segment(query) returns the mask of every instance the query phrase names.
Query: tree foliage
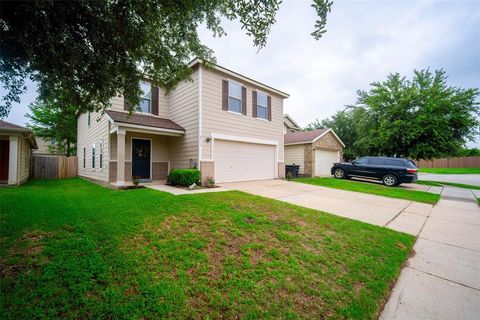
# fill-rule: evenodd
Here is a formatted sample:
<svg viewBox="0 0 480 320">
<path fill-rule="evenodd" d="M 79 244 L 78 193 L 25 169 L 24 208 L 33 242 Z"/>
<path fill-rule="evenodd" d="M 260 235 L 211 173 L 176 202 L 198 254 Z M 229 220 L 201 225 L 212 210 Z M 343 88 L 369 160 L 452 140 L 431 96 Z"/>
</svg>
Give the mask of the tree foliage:
<svg viewBox="0 0 480 320">
<path fill-rule="evenodd" d="M 25 90 L 25 79 L 29 77 L 38 83 L 40 95 L 64 94 L 67 105 L 77 105 L 80 113 L 107 108 L 112 95 L 123 94 L 131 105 L 137 105 L 140 100 L 139 80 L 147 76 L 155 84 L 168 89 L 180 81 L 188 78 L 191 71 L 188 64 L 192 57 L 198 57 L 206 61 L 214 62 L 213 51 L 200 42 L 197 29 L 200 25 L 204 25 L 216 36 L 224 36 L 225 32 L 221 25 L 222 19 L 238 20 L 245 31 L 252 38 L 254 46 L 260 48 L 264 46 L 282 0 L 184 0 L 180 1 L 158 0 L 114 0 L 108 1 L 85 0 L 81 1 L 0 1 L 0 16 L 0 80 L 8 92 L 0 107 L 0 117 L 8 114 L 12 102 L 19 102 L 19 94 Z M 327 14 L 331 9 L 331 2 L 327 0 L 313 0 L 313 6 L 319 15 L 312 36 L 317 40 L 325 31 Z"/>
<path fill-rule="evenodd" d="M 64 153 L 68 156 L 75 153 L 75 149 L 74 144 L 77 138 L 77 106 L 75 105 L 67 104 L 63 101 L 61 95 L 55 99 L 43 99 L 39 98 L 29 106 L 30 112 L 27 116 L 31 120 L 29 125 L 37 136 L 49 139 L 55 139 L 56 143 L 54 152 L 60 153 Z"/>
<path fill-rule="evenodd" d="M 413 79 L 409 80 L 397 73 L 390 74 L 385 81 L 372 83 L 370 91 L 358 91 L 358 98 L 357 103 L 339 112 L 330 119 L 314 122 L 308 127 L 330 127 L 335 130 L 346 145 L 346 153 L 352 157 L 368 155 L 373 156 L 377 155 L 407 157 L 414 159 L 430 159 L 439 157 L 452 156 L 458 155 L 466 142 L 474 139 L 479 132 L 479 104 L 476 100 L 480 92 L 477 88 L 466 89 L 448 86 L 446 73 L 442 70 L 437 70 L 433 73 L 428 70 L 414 71 Z"/>
</svg>

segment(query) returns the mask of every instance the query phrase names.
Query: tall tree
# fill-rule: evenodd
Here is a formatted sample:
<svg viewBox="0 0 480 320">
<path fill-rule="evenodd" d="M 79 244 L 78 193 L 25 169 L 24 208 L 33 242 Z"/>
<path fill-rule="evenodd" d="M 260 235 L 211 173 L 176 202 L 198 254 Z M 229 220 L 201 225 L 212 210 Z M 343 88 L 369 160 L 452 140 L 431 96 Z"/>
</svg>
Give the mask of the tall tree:
<svg viewBox="0 0 480 320">
<path fill-rule="evenodd" d="M 68 156 L 75 153 L 74 143 L 76 142 L 77 134 L 77 105 L 66 104 L 59 98 L 54 99 L 45 99 L 39 98 L 29 106 L 30 112 L 27 116 L 31 120 L 29 125 L 37 136 L 50 139 L 55 139 L 56 143 L 55 152 L 64 153 Z"/>
<path fill-rule="evenodd" d="M 322 128 L 332 128 L 339 137 L 345 145 L 343 152 L 343 158 L 347 161 L 352 160 L 356 158 L 357 154 L 356 150 L 354 148 L 354 143 L 357 139 L 356 126 L 356 120 L 359 116 L 357 109 L 351 108 L 346 108 L 346 109 L 339 111 L 330 118 L 324 119 L 321 122 L 317 119 L 312 123 L 306 126 L 305 130 L 314 130 Z"/>
<path fill-rule="evenodd" d="M 370 91 L 358 91 L 358 98 L 357 103 L 338 113 L 330 119 L 312 124 L 312 126 L 326 126 L 334 129 L 347 146 L 346 151 L 352 151 L 353 156 L 376 155 L 408 157 L 414 159 L 429 159 L 440 157 L 458 155 L 467 141 L 472 140 L 479 134 L 479 102 L 476 100 L 480 93 L 479 88 L 471 88 L 467 89 L 448 86 L 446 73 L 442 70 L 431 71 L 427 70 L 415 71 L 411 81 L 397 73 L 390 74 L 385 81 L 372 83 Z"/>
<path fill-rule="evenodd" d="M 167 89 L 189 77 L 191 71 L 187 63 L 194 56 L 214 62 L 213 51 L 200 42 L 197 31 L 198 25 L 204 25 L 216 36 L 226 35 L 221 25 L 222 19 L 237 20 L 259 49 L 264 46 L 279 7 L 281 0 L 184 0 L 180 1 L 160 0 L 121 0 L 101 1 L 97 0 L 67 1 L 38 0 L 34 1 L 0 1 L 0 80 L 8 91 L 0 106 L 0 117 L 7 116 L 12 102 L 19 102 L 19 94 L 25 90 L 24 80 L 28 77 L 37 82 L 40 94 L 66 93 L 67 104 L 77 106 L 80 113 L 108 107 L 110 98 L 118 94 L 124 95 L 131 105 L 137 105 L 140 100 L 139 80 L 146 76 L 156 84 Z M 311 36 L 318 40 L 325 31 L 326 20 L 332 4 L 329 0 L 313 0 L 312 6 L 319 16 Z"/>
</svg>

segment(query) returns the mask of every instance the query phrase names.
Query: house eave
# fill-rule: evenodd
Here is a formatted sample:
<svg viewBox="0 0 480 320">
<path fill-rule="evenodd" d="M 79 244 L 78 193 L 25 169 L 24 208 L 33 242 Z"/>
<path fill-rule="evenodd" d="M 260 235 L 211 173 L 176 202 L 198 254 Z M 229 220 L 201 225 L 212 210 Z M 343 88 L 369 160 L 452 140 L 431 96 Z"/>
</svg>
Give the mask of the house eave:
<svg viewBox="0 0 480 320">
<path fill-rule="evenodd" d="M 203 64 L 213 69 L 241 80 L 252 84 L 259 88 L 263 89 L 267 91 L 272 92 L 284 98 L 288 98 L 290 95 L 284 92 L 252 79 L 236 72 L 223 67 L 213 63 L 208 63 L 199 58 L 194 58 L 188 65 L 191 69 L 198 64 Z"/>
</svg>

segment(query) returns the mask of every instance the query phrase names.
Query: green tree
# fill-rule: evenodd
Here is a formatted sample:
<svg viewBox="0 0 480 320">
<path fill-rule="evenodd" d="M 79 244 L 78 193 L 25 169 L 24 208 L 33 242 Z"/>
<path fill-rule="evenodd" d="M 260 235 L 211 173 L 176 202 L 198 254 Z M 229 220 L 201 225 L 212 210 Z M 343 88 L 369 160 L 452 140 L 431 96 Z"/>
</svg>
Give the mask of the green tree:
<svg viewBox="0 0 480 320">
<path fill-rule="evenodd" d="M 329 127 L 334 129 L 346 145 L 346 150 L 354 156 L 376 155 L 406 157 L 414 159 L 428 159 L 458 155 L 467 141 L 472 141 L 479 132 L 479 104 L 476 100 L 480 92 L 476 87 L 467 89 L 448 86 L 446 73 L 442 70 L 437 70 L 433 73 L 428 70 L 415 71 L 411 81 L 397 73 L 390 74 L 385 81 L 372 83 L 370 91 L 358 91 L 358 99 L 356 104 L 348 107 L 331 118 L 311 125 Z"/>
<path fill-rule="evenodd" d="M 339 111 L 330 118 L 324 119 L 321 122 L 317 119 L 312 123 L 306 126 L 305 130 L 314 130 L 322 128 L 329 128 L 333 130 L 339 137 L 345 145 L 343 152 L 343 158 L 347 161 L 354 160 L 357 156 L 357 152 L 354 148 L 354 143 L 357 139 L 356 126 L 356 120 L 359 115 L 354 108 L 347 108 L 344 110 Z"/>
<path fill-rule="evenodd" d="M 259 49 L 264 46 L 282 0 L 184 0 L 180 1 L 158 0 L 117 0 L 45 1 L 0 1 L 0 79 L 8 93 L 4 96 L 0 109 L 0 118 L 8 115 L 12 102 L 19 102 L 19 94 L 25 90 L 24 80 L 29 77 L 38 83 L 40 94 L 65 94 L 64 101 L 79 108 L 79 113 L 107 108 L 112 95 L 123 94 L 131 105 L 137 105 L 140 100 L 139 80 L 147 76 L 155 84 L 168 89 L 180 81 L 188 78 L 191 71 L 188 64 L 192 57 L 214 62 L 213 52 L 199 41 L 197 28 L 203 24 L 216 36 L 226 35 L 221 25 L 222 19 L 237 20 Z M 313 0 L 312 6 L 319 16 L 311 36 L 318 40 L 325 31 L 326 20 L 332 4 L 329 0 Z"/>
<path fill-rule="evenodd" d="M 31 120 L 28 126 L 32 128 L 35 134 L 40 137 L 50 139 L 55 139 L 56 143 L 55 150 L 50 150 L 59 153 L 64 153 L 68 156 L 76 153 L 74 142 L 76 142 L 77 134 L 77 106 L 66 104 L 59 99 L 45 99 L 39 98 L 29 106 L 30 112 L 27 116 Z"/>
</svg>

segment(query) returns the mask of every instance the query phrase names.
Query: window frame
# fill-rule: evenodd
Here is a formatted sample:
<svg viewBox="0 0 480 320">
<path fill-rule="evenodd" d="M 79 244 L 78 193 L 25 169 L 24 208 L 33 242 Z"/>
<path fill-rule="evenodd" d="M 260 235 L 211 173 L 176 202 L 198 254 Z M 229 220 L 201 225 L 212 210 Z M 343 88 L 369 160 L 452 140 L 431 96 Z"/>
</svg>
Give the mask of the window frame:
<svg viewBox="0 0 480 320">
<path fill-rule="evenodd" d="M 256 102 L 257 100 L 256 111 L 256 118 L 262 120 L 268 121 L 268 94 L 260 91 L 257 91 L 256 96 L 257 94 Z M 259 114 L 259 107 L 265 109 L 265 117 L 260 117 Z M 260 100 L 259 97 L 260 95 L 264 95 L 265 97 L 265 105 L 260 104 L 259 101 Z"/>
<path fill-rule="evenodd" d="M 104 145 L 103 140 L 102 138 L 99 143 L 99 169 L 102 170 L 103 170 L 103 143 Z"/>
<path fill-rule="evenodd" d="M 142 94 L 140 97 L 140 103 L 138 106 L 140 114 L 141 113 L 148 114 L 152 114 L 152 86 L 150 82 L 141 80 L 140 83 L 140 88 L 143 94 L 142 86 L 142 83 L 147 84 L 150 88 L 149 94 L 149 98 L 144 98 Z M 149 105 L 148 111 L 144 111 L 141 109 L 142 101 L 145 101 L 143 100 L 148 100 L 148 107 Z"/>
<path fill-rule="evenodd" d="M 228 94 L 227 111 L 233 113 L 243 115 L 242 111 L 243 101 L 242 96 L 243 86 L 239 83 L 232 80 L 227 80 L 228 84 Z M 240 97 L 236 97 L 232 95 L 232 90 L 230 90 L 230 84 L 239 86 L 240 90 Z M 237 100 L 240 102 L 239 107 L 239 111 L 233 110 L 231 109 L 230 98 Z"/>
<path fill-rule="evenodd" d="M 96 147 L 95 143 L 93 144 L 92 145 L 92 153 L 91 157 L 92 163 L 92 170 L 95 170 L 96 154 Z"/>
</svg>

